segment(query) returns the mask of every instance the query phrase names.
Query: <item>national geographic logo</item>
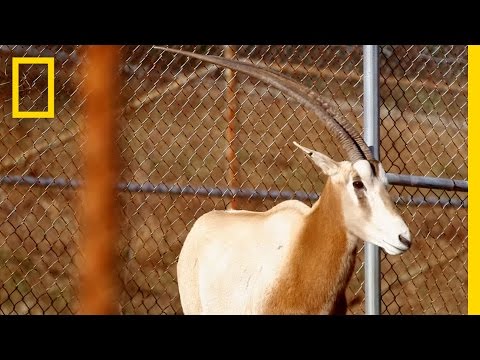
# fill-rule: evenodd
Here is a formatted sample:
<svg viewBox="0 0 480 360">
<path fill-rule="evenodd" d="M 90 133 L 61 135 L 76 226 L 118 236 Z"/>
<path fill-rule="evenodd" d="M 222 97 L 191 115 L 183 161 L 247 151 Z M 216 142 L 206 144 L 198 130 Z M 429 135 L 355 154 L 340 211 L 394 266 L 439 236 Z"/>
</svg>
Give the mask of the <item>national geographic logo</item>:
<svg viewBox="0 0 480 360">
<path fill-rule="evenodd" d="M 12 118 L 54 118 L 54 57 L 44 57 L 40 58 L 36 57 L 14 57 L 12 64 Z M 33 65 L 40 64 L 47 65 L 48 83 L 48 92 L 47 96 L 48 102 L 47 111 L 19 111 L 19 65 L 21 64 Z"/>
</svg>

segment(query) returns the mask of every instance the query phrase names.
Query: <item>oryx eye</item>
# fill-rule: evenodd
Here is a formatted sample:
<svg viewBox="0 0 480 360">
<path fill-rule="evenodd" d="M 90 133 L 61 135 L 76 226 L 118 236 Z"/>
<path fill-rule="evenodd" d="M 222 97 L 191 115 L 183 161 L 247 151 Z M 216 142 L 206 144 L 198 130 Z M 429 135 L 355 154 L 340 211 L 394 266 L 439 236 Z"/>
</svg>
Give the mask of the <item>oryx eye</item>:
<svg viewBox="0 0 480 360">
<path fill-rule="evenodd" d="M 362 181 L 358 181 L 358 180 L 353 182 L 353 186 L 356 190 L 360 190 L 364 188 L 364 185 Z"/>
</svg>

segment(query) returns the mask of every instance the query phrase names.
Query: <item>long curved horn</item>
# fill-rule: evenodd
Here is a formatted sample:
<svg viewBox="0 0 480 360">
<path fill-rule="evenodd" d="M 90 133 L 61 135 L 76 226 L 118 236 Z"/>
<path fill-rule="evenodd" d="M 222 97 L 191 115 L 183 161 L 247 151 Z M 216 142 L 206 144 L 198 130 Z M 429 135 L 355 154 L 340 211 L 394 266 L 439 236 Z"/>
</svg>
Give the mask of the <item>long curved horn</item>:
<svg viewBox="0 0 480 360">
<path fill-rule="evenodd" d="M 347 121 L 345 117 L 340 113 L 336 107 L 332 105 L 331 101 L 322 95 L 314 92 L 295 80 L 281 73 L 262 66 L 258 66 L 250 63 L 243 63 L 255 69 L 261 68 L 263 70 L 268 72 L 273 76 L 282 78 L 290 83 L 292 87 L 296 88 L 300 92 L 309 96 L 318 102 L 329 115 L 341 125 L 344 129 L 357 144 L 360 148 L 365 158 L 370 161 L 374 159 L 370 149 L 366 144 L 363 138 L 351 123 Z"/>
<path fill-rule="evenodd" d="M 240 72 L 253 77 L 266 83 L 295 99 L 302 105 L 311 111 L 318 117 L 324 121 L 325 125 L 329 131 L 338 141 L 340 146 L 345 150 L 350 161 L 354 162 L 362 159 L 373 160 L 372 154 L 368 147 L 356 130 L 347 120 L 342 117 L 324 97 L 309 90 L 308 88 L 285 75 L 266 68 L 243 62 L 212 55 L 206 55 L 175 49 L 158 46 L 154 46 L 154 48 L 191 57 Z"/>
</svg>

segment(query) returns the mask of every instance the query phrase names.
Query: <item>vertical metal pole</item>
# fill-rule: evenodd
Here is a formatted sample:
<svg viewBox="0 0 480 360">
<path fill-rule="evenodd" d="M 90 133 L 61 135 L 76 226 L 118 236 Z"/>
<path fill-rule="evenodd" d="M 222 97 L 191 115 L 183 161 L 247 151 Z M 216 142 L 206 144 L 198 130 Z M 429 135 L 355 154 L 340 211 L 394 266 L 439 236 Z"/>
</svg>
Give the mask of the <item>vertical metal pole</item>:
<svg viewBox="0 0 480 360">
<path fill-rule="evenodd" d="M 375 159 L 379 160 L 379 97 L 378 90 L 379 86 L 378 49 L 378 45 L 364 45 L 363 49 L 364 97 L 364 138 L 366 143 L 371 149 Z M 380 252 L 378 247 L 370 243 L 365 243 L 365 311 L 367 315 L 380 315 Z"/>
<path fill-rule="evenodd" d="M 238 172 L 239 166 L 235 150 L 235 115 L 237 111 L 237 100 L 235 95 L 237 82 L 234 72 L 230 69 L 225 69 L 225 78 L 227 86 L 226 93 L 226 105 L 225 118 L 227 122 L 226 137 L 228 145 L 226 157 L 227 157 L 228 167 L 228 186 L 231 188 L 238 188 Z M 233 59 L 235 52 L 233 46 L 226 45 L 224 49 L 224 57 L 228 59 Z M 237 199 L 233 197 L 229 206 L 229 209 L 237 209 Z"/>
</svg>

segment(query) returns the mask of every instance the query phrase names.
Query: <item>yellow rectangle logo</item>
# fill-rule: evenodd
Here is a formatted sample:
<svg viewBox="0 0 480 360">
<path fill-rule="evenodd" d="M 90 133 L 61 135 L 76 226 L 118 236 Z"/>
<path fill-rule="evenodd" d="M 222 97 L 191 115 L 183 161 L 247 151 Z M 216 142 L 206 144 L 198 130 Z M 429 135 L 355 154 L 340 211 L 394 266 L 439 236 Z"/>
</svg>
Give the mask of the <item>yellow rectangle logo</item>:
<svg viewBox="0 0 480 360">
<path fill-rule="evenodd" d="M 54 118 L 54 57 L 14 57 L 12 64 L 12 118 Z M 47 93 L 48 101 L 47 111 L 19 111 L 19 64 L 26 64 L 30 65 L 37 64 L 43 64 L 47 65 L 48 85 Z"/>
</svg>

